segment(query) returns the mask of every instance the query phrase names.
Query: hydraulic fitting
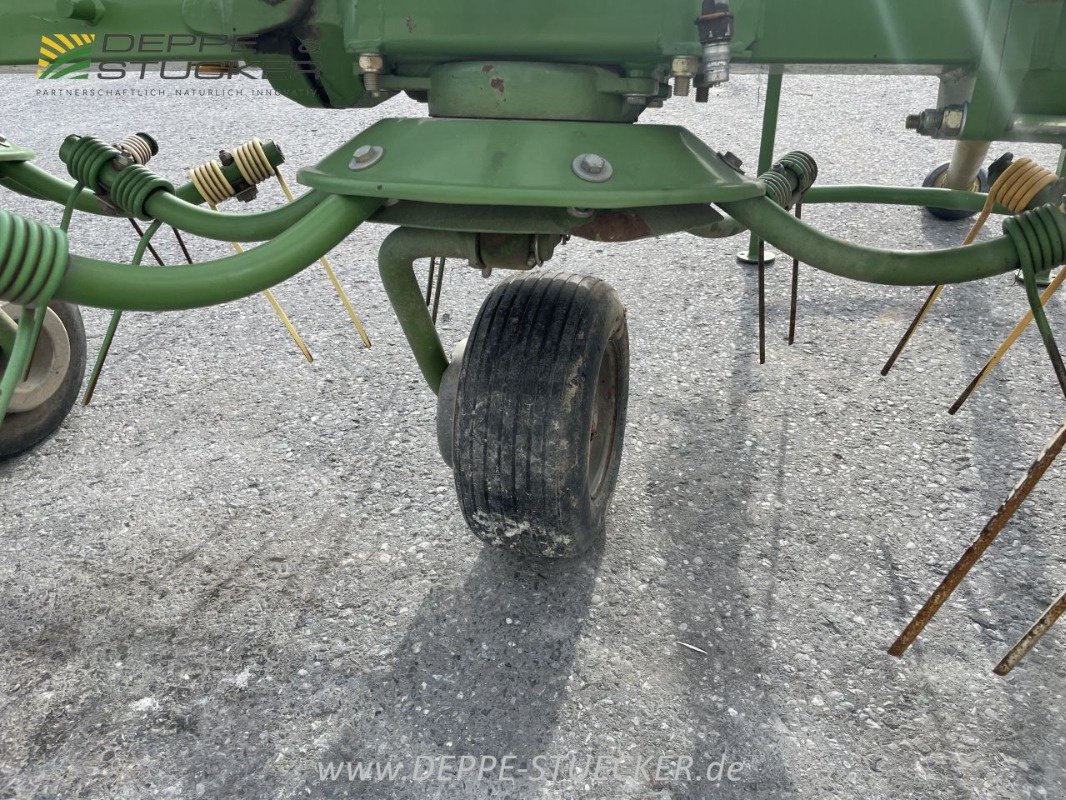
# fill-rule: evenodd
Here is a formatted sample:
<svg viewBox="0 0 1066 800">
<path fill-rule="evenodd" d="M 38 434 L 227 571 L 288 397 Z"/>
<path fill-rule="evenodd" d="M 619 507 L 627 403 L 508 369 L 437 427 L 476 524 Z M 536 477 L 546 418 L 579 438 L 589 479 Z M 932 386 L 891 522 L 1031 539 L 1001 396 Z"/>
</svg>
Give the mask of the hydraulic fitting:
<svg viewBox="0 0 1066 800">
<path fill-rule="evenodd" d="M 709 87 L 729 81 L 730 65 L 730 44 L 733 33 L 733 15 L 727 0 L 703 0 L 702 12 L 696 23 L 699 30 L 700 41 L 703 46 L 703 83 Z"/>
</svg>

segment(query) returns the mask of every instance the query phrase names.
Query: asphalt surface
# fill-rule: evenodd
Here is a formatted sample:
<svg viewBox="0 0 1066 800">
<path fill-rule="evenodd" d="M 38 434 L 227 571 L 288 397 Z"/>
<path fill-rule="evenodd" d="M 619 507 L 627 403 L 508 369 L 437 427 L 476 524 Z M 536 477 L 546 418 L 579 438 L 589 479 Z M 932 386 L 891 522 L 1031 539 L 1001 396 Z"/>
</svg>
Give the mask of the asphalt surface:
<svg viewBox="0 0 1066 800">
<path fill-rule="evenodd" d="M 1000 680 L 990 669 L 1065 585 L 1063 465 L 1058 465 L 910 654 L 899 662 L 884 651 L 1060 424 L 1062 400 L 1038 338 L 1031 332 L 956 419 L 944 411 L 1027 306 L 1011 276 L 949 290 L 890 379 L 877 373 L 926 291 L 857 285 L 803 268 L 798 342 L 786 347 L 788 262 L 769 272 L 769 364 L 756 363 L 756 274 L 733 260 L 744 240 L 706 241 L 680 236 L 611 247 L 575 240 L 559 250 L 551 266 L 603 276 L 627 303 L 633 349 L 627 448 L 604 546 L 576 563 L 528 562 L 481 547 L 467 530 L 454 500 L 451 474 L 435 453 L 433 396 L 424 388 L 376 277 L 375 254 L 386 228 L 360 228 L 333 257 L 375 340 L 365 353 L 318 267 L 276 290 L 317 357 L 305 364 L 261 297 L 180 315 L 127 314 L 95 400 L 39 450 L 0 467 L 0 797 L 5 798 L 838 798 L 1054 798 L 1066 795 L 1066 631 L 1054 630 L 1013 676 Z M 123 85 L 164 97 L 43 97 L 30 75 L 1 77 L 7 137 L 38 150 L 40 164 L 62 174 L 56 151 L 66 133 L 153 132 L 163 146 L 153 168 L 178 181 L 189 167 L 255 135 L 279 141 L 294 168 L 314 163 L 380 116 L 422 114 L 416 103 L 396 99 L 377 111 L 309 112 L 275 97 L 180 97 L 156 80 Z M 918 184 L 951 150 L 902 130 L 903 117 L 933 103 L 936 81 L 926 78 L 789 77 L 778 151 L 803 147 L 818 158 L 824 183 Z M 677 100 L 645 121 L 684 124 L 714 146 L 755 162 L 762 78 L 741 75 L 701 107 Z M 870 245 L 913 248 L 954 246 L 967 230 L 906 208 L 807 207 L 805 218 L 820 229 Z M 492 280 L 456 263 L 445 278 L 442 336 L 449 345 L 465 335 Z M 76 218 L 75 251 L 124 261 L 135 243 L 125 222 Z M 60 209 L 4 193 L 2 206 L 58 223 Z M 108 315 L 87 310 L 93 354 Z M 1053 149 L 1018 145 L 1013 149 L 1054 167 Z M 227 244 L 193 241 L 199 259 L 225 255 Z M 393 764 L 394 779 L 362 780 L 357 770 Z M 161 252 L 176 264 L 179 250 L 161 234 Z M 271 190 L 254 207 L 281 201 Z"/>
</svg>

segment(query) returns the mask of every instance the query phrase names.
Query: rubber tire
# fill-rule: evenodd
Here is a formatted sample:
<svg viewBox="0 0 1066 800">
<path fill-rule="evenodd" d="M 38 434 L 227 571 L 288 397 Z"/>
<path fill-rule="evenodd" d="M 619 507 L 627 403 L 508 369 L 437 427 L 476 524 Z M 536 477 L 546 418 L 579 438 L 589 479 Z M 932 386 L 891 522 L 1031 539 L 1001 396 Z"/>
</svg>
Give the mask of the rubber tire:
<svg viewBox="0 0 1066 800">
<path fill-rule="evenodd" d="M 929 207 L 925 209 L 936 218 L 946 221 L 959 221 L 975 217 L 978 212 L 964 209 L 951 209 Z M 928 175 L 923 183 L 923 188 L 944 188 L 937 184 L 948 169 L 950 164 L 946 163 L 936 168 Z M 983 169 L 978 172 L 977 182 L 979 186 L 978 190 L 982 193 L 988 193 L 990 186 L 987 171 Z"/>
<path fill-rule="evenodd" d="M 581 554 L 604 536 L 606 514 L 617 480 L 622 454 L 628 397 L 629 345 L 625 310 L 615 291 L 603 280 L 586 276 L 555 273 L 517 276 L 504 281 L 489 294 L 475 322 L 463 357 L 455 403 L 452 460 L 459 503 L 470 528 L 484 542 L 532 556 L 567 559 Z M 595 400 L 612 397 L 614 406 L 608 414 L 610 429 L 599 446 L 606 448 L 596 470 L 602 476 L 593 487 L 589 461 Z M 606 357 L 607 361 L 607 380 L 599 373 Z"/>
<path fill-rule="evenodd" d="M 78 306 L 60 301 L 53 301 L 49 306 L 61 320 L 68 334 L 71 349 L 70 364 L 59 389 L 41 405 L 30 411 L 8 415 L 0 425 L 0 462 L 32 449 L 46 440 L 56 432 L 68 416 L 76 400 L 84 379 L 87 353 L 87 344 L 83 320 Z"/>
</svg>

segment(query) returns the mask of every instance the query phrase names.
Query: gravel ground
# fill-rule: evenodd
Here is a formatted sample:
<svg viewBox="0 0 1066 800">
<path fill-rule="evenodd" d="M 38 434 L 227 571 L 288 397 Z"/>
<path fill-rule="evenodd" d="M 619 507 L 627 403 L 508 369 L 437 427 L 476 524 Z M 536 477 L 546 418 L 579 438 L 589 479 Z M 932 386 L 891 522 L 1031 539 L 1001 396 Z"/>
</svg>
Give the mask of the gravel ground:
<svg viewBox="0 0 1066 800">
<path fill-rule="evenodd" d="M 577 563 L 525 562 L 481 547 L 466 530 L 433 438 L 434 399 L 422 385 L 376 277 L 375 252 L 387 230 L 368 225 L 337 249 L 334 260 L 376 340 L 372 352 L 361 350 L 320 269 L 310 269 L 277 291 L 318 358 L 305 364 L 260 297 L 180 315 L 127 315 L 93 406 L 76 409 L 65 428 L 42 448 L 0 468 L 0 798 L 488 798 L 1054 798 L 1066 795 L 1066 634 L 1055 630 L 1009 680 L 991 676 L 991 667 L 1064 586 L 1062 465 L 1055 469 L 905 661 L 890 659 L 884 650 L 1059 425 L 1061 399 L 1037 337 L 1030 333 L 957 419 L 943 411 L 1027 306 L 1010 276 L 950 290 L 889 380 L 877 372 L 926 291 L 862 286 L 804 269 L 798 342 L 786 347 L 788 264 L 769 273 L 770 363 L 756 364 L 756 275 L 733 261 L 742 240 L 708 241 L 678 236 L 614 247 L 572 240 L 552 266 L 604 276 L 628 305 L 634 359 L 626 454 L 604 547 Z M 155 169 L 177 180 L 188 167 L 254 135 L 279 140 L 294 168 L 311 164 L 382 115 L 420 115 L 417 104 L 396 99 L 378 111 L 308 112 L 279 98 L 239 97 L 40 97 L 30 76 L 2 76 L 8 136 L 59 173 L 58 144 L 70 131 L 112 137 L 145 128 L 162 142 Z M 818 157 L 824 182 L 918 184 L 951 150 L 901 130 L 904 115 L 931 105 L 936 82 L 927 78 L 788 78 L 778 151 L 801 147 Z M 675 101 L 645 121 L 677 123 L 754 164 L 763 78 L 741 75 L 703 107 Z M 822 230 L 872 245 L 923 248 L 958 244 L 966 225 L 942 223 L 910 209 L 808 208 L 807 219 Z M 459 264 L 446 277 L 442 334 L 448 344 L 463 337 L 492 281 Z M 135 240 L 122 221 L 75 220 L 75 250 L 117 260 L 130 258 Z M 403 764 L 399 779 L 349 780 L 343 762 Z M 4 193 L 2 206 L 57 223 L 60 210 Z M 88 310 L 91 354 L 100 340 L 107 314 Z M 1054 166 L 1053 149 L 1018 145 L 1015 150 Z M 225 255 L 226 244 L 194 241 L 199 258 Z M 124 88 L 164 91 L 162 82 L 128 82 Z M 570 769 L 598 759 L 599 775 Z M 175 262 L 179 251 L 163 236 L 163 254 Z M 269 191 L 254 207 L 280 201 Z"/>
</svg>

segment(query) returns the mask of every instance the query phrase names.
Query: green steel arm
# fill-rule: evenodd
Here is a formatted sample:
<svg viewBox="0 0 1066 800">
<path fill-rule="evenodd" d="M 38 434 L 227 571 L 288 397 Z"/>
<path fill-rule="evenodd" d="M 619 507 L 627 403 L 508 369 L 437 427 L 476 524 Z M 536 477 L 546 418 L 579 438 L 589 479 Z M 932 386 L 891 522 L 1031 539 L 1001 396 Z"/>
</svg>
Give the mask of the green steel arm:
<svg viewBox="0 0 1066 800">
<path fill-rule="evenodd" d="M 177 196 L 160 191 L 147 202 L 146 209 L 154 217 L 185 232 L 211 239 L 223 241 L 256 242 L 271 239 L 290 228 L 326 201 L 328 195 L 313 190 L 304 194 L 294 202 L 268 211 L 244 214 L 213 211 L 185 202 Z"/>
<path fill-rule="evenodd" d="M 746 225 L 761 238 L 788 254 L 816 268 L 848 279 L 885 285 L 920 286 L 958 283 L 986 278 L 1012 271 L 1018 268 L 1019 261 L 1017 251 L 1011 241 L 1005 237 L 967 247 L 924 252 L 887 250 L 851 244 L 819 232 L 798 220 L 767 197 L 720 204 L 733 218 Z"/>
<path fill-rule="evenodd" d="M 71 182 L 55 176 L 43 169 L 27 161 L 0 162 L 0 184 L 20 194 L 38 199 L 48 200 L 61 204 L 66 203 L 75 185 Z M 75 207 L 78 211 L 100 215 L 114 216 L 121 215 L 109 206 L 98 196 L 88 189 L 83 189 L 76 200 Z"/>
<path fill-rule="evenodd" d="M 326 195 L 313 190 L 304 194 L 294 202 L 268 211 L 243 214 L 234 214 L 198 208 L 204 201 L 191 182 L 176 188 L 174 195 L 159 193 L 148 202 L 148 211 L 165 222 L 192 234 L 218 240 L 251 242 L 271 239 L 302 218 L 325 199 Z M 0 162 L 0 184 L 26 196 L 66 204 L 74 185 L 71 181 L 57 177 L 28 161 Z M 76 210 L 100 215 L 125 216 L 123 212 L 117 211 L 90 190 L 83 189 L 75 203 Z M 103 173 L 104 185 L 109 185 L 116 173 L 112 168 Z M 237 168 L 226 167 L 232 172 Z"/>
<path fill-rule="evenodd" d="M 806 193 L 803 200 L 804 204 L 839 204 L 848 203 L 917 206 L 979 211 L 983 208 L 987 195 L 963 191 L 942 189 L 861 185 L 840 185 L 836 186 L 815 186 Z M 993 209 L 994 213 L 1005 215 L 1012 212 L 998 204 Z"/>
<path fill-rule="evenodd" d="M 193 204 L 204 202 L 197 191 L 187 184 L 172 194 L 160 192 L 148 202 L 147 209 L 153 216 L 188 233 L 222 241 L 256 242 L 271 239 L 290 227 L 323 202 L 327 195 L 314 190 L 307 192 L 292 203 L 267 211 L 242 214 L 212 211 Z M 28 162 L 0 162 L 0 183 L 24 195 L 65 204 L 74 186 L 72 182 L 56 177 Z M 82 190 L 75 205 L 78 210 L 101 215 L 125 216 L 124 212 L 117 212 L 89 190 Z"/>
<path fill-rule="evenodd" d="M 379 254 L 379 269 L 384 287 L 421 371 L 433 392 L 438 393 L 441 380 L 449 362 L 413 270 L 414 261 L 421 258 L 439 257 L 462 258 L 478 263 L 476 235 L 471 233 L 405 228 L 399 228 L 384 239 Z"/>
<path fill-rule="evenodd" d="M 56 297 L 73 303 L 117 310 L 173 311 L 223 303 L 253 294 L 287 280 L 333 249 L 379 207 L 379 199 L 333 196 L 324 200 L 302 220 L 270 241 L 243 254 L 195 265 L 157 269 L 147 269 L 74 256 L 57 292 Z"/>
</svg>

